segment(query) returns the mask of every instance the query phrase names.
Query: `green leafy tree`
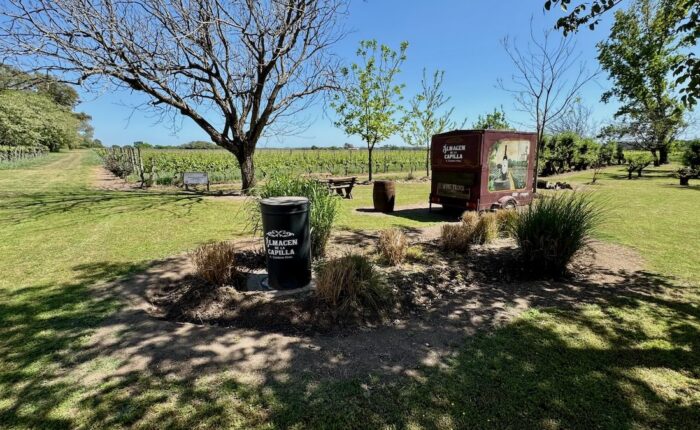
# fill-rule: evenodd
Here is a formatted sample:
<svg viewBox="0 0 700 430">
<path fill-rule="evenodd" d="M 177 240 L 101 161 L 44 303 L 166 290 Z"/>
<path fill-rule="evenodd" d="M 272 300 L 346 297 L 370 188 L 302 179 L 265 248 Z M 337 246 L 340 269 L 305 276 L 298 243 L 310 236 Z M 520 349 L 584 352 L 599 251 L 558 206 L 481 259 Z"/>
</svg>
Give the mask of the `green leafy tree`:
<svg viewBox="0 0 700 430">
<path fill-rule="evenodd" d="M 632 173 L 636 171 L 638 177 L 641 177 L 644 169 L 653 163 L 653 159 L 651 155 L 647 153 L 632 153 L 626 157 L 628 175 L 628 179 L 632 179 Z"/>
<path fill-rule="evenodd" d="M 76 106 L 79 101 L 79 97 L 77 91 L 70 85 L 60 82 L 53 77 L 47 74 L 37 74 L 27 73 L 18 69 L 8 65 L 0 64 L 0 91 L 5 90 L 16 90 L 33 91 L 47 96 L 59 105 L 72 110 Z"/>
<path fill-rule="evenodd" d="M 508 122 L 504 111 L 501 105 L 500 110 L 495 107 L 492 113 L 488 113 L 484 116 L 479 115 L 476 122 L 473 123 L 472 127 L 475 129 L 488 129 L 509 130 L 513 129 Z"/>
<path fill-rule="evenodd" d="M 676 0 L 637 0 L 628 10 L 616 12 L 616 18 L 609 39 L 598 44 L 600 65 L 608 72 L 614 88 L 604 93 L 602 100 L 606 102 L 614 98 L 621 102 L 615 116 L 622 121 L 606 131 L 621 137 L 627 136 L 633 146 L 651 151 L 658 164 L 668 163 L 669 146 L 684 123 L 684 107 L 670 77 L 675 66 L 680 60 L 678 39 L 673 26 L 682 10 L 676 7 Z"/>
<path fill-rule="evenodd" d="M 197 140 L 199 141 L 191 141 L 184 144 L 180 145 L 180 148 L 187 149 L 218 149 L 217 145 L 211 142 L 205 141 L 201 141 Z"/>
<path fill-rule="evenodd" d="M 15 146 L 29 146 L 42 145 L 48 147 L 51 151 L 56 152 L 63 148 L 73 148 L 78 146 L 78 133 L 79 121 L 74 114 L 67 109 L 58 105 L 48 96 L 29 91 L 6 90 L 0 92 L 0 145 Z"/>
<path fill-rule="evenodd" d="M 679 37 L 680 44 L 690 48 L 686 53 L 682 55 L 674 68 L 674 73 L 677 83 L 682 85 L 681 91 L 682 95 L 681 100 L 689 107 L 694 106 L 700 96 L 700 60 L 695 56 L 692 47 L 697 47 L 698 37 L 700 37 L 700 2 L 696 0 L 676 0 L 667 3 L 677 11 L 669 25 Z M 545 9 L 549 10 L 554 6 L 558 4 L 566 14 L 558 19 L 556 27 L 562 29 L 565 34 L 577 31 L 580 26 L 587 25 L 592 31 L 600 20 L 600 16 L 611 10 L 620 4 L 623 0 L 594 0 L 589 3 L 569 0 L 547 0 L 544 4 Z"/>
<path fill-rule="evenodd" d="M 450 98 L 445 96 L 442 90 L 442 85 L 444 77 L 444 71 L 435 71 L 430 79 L 426 76 L 426 71 L 424 68 L 421 83 L 421 91 L 412 98 L 409 104 L 409 109 L 404 120 L 404 125 L 401 131 L 402 138 L 408 145 L 426 148 L 426 159 L 425 164 L 426 176 L 430 176 L 430 151 L 432 136 L 457 127 L 456 123 L 451 118 L 455 108 L 446 109 L 445 105 L 449 102 Z"/>
<path fill-rule="evenodd" d="M 360 46 L 356 53 L 361 62 L 352 64 L 349 68 L 342 68 L 341 72 L 346 81 L 340 91 L 335 95 L 331 105 L 340 117 L 334 124 L 343 129 L 347 135 L 357 135 L 366 143 L 368 151 L 368 173 L 370 182 L 373 174 L 372 153 L 376 144 L 385 140 L 400 129 L 401 121 L 398 115 L 401 110 L 402 90 L 405 86 L 395 81 L 406 56 L 407 42 L 402 42 L 398 52 L 383 44 L 379 45 L 376 40 L 360 41 Z"/>
<path fill-rule="evenodd" d="M 144 141 L 137 141 L 133 142 L 133 148 L 146 149 L 153 148 L 153 145 L 150 144 Z"/>
<path fill-rule="evenodd" d="M 700 169 L 700 139 L 696 139 L 689 141 L 685 142 L 683 151 L 683 155 L 682 160 L 684 165 L 696 170 Z"/>
</svg>

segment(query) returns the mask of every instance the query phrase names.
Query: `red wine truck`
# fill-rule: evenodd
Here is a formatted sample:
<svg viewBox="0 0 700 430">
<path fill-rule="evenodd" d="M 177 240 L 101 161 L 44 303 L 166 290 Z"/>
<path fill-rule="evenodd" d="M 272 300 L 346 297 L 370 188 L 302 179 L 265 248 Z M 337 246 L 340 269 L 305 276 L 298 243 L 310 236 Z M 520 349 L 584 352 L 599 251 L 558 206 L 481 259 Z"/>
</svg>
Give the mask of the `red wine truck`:
<svg viewBox="0 0 700 430">
<path fill-rule="evenodd" d="M 432 136 L 431 156 L 432 176 L 430 199 L 430 209 L 434 203 L 447 208 L 456 208 L 466 210 L 488 210 L 513 207 L 530 203 L 534 193 L 534 173 L 537 150 L 536 133 L 494 130 L 457 130 Z"/>
</svg>

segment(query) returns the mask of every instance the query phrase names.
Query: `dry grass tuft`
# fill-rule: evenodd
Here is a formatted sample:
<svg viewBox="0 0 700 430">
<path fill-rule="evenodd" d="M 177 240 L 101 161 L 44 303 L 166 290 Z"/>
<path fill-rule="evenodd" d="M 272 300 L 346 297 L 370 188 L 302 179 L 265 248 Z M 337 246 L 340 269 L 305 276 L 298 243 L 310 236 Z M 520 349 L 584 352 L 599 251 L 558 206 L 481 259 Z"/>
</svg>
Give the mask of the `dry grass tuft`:
<svg viewBox="0 0 700 430">
<path fill-rule="evenodd" d="M 391 228 L 380 232 L 378 242 L 378 248 L 383 258 L 392 265 L 399 265 L 405 260 L 408 243 L 406 236 L 402 231 L 396 228 Z"/>
<path fill-rule="evenodd" d="M 479 221 L 479 213 L 475 211 L 466 211 L 462 214 L 461 219 L 462 223 L 463 223 L 473 231 L 475 230 Z"/>
<path fill-rule="evenodd" d="M 479 244 L 487 244 L 493 242 L 498 236 L 499 230 L 497 217 L 494 212 L 482 212 L 480 215 L 472 236 L 472 243 Z"/>
<path fill-rule="evenodd" d="M 201 246 L 189 254 L 195 267 L 195 271 L 196 275 L 211 284 L 217 286 L 233 284 L 238 274 L 235 258 L 236 251 L 234 244 L 227 242 L 219 242 Z"/>
<path fill-rule="evenodd" d="M 464 222 L 453 224 L 444 224 L 441 229 L 440 243 L 443 249 L 451 251 L 464 251 L 468 250 L 471 243 L 474 231 L 472 227 Z"/>
<path fill-rule="evenodd" d="M 512 228 L 511 228 L 517 220 L 519 214 L 516 209 L 500 209 L 495 212 L 498 228 L 499 234 L 504 237 L 510 237 Z"/>
<path fill-rule="evenodd" d="M 349 254 L 344 256 L 322 262 L 316 268 L 316 295 L 333 309 L 342 313 L 367 310 L 379 311 L 390 303 L 391 293 L 368 258 L 362 255 L 354 254 Z"/>
</svg>

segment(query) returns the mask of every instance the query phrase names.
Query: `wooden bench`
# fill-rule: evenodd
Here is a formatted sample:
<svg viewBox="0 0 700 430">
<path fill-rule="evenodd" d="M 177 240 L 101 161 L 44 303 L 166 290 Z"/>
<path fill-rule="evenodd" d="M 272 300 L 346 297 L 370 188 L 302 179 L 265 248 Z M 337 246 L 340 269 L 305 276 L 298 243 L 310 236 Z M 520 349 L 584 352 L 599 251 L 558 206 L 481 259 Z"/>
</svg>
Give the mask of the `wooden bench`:
<svg viewBox="0 0 700 430">
<path fill-rule="evenodd" d="M 345 178 L 330 178 L 320 181 L 327 184 L 328 188 L 331 192 L 335 191 L 339 195 L 347 199 L 352 199 L 352 190 L 357 180 L 357 177 L 349 177 Z"/>
</svg>

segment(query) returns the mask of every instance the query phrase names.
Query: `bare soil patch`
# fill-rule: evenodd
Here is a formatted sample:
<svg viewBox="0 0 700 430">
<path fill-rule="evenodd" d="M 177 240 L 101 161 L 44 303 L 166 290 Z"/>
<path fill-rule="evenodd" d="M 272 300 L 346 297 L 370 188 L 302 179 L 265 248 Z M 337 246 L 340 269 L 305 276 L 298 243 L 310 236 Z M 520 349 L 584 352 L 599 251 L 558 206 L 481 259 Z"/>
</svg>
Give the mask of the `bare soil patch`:
<svg viewBox="0 0 700 430">
<path fill-rule="evenodd" d="M 514 270 L 515 247 L 513 241 L 501 240 L 495 244 L 475 248 L 467 255 L 443 254 L 428 231 L 424 237 L 415 229 L 411 241 L 422 249 L 423 255 L 398 267 L 379 266 L 396 294 L 396 306 L 382 315 L 357 315 L 349 319 L 335 319 L 311 296 L 273 298 L 243 293 L 231 287 L 214 288 L 197 284 L 192 277 L 192 268 L 185 254 L 157 262 L 147 271 L 125 280 L 94 288 L 98 294 L 120 294 L 128 304 L 119 314 L 112 318 L 93 336 L 91 354 L 116 358 L 122 365 L 117 373 L 144 370 L 182 376 L 202 375 L 224 369 L 249 382 L 283 380 L 293 374 L 305 374 L 317 378 L 350 378 L 370 374 L 386 377 L 402 374 L 419 377 L 421 366 L 439 366 L 454 353 L 464 337 L 503 323 L 531 307 L 569 307 L 587 303 L 603 303 L 620 295 L 646 294 L 661 287 L 653 276 L 641 270 L 642 260 L 636 253 L 624 247 L 598 242 L 591 243 L 591 250 L 578 256 L 572 267 L 573 277 L 558 281 L 521 281 Z M 348 248 L 373 253 L 374 234 L 346 232 L 334 237 L 331 253 L 341 253 Z M 256 240 L 248 240 L 247 246 L 254 246 Z"/>
<path fill-rule="evenodd" d="M 93 169 L 92 182 L 93 187 L 103 190 L 116 191 L 127 191 L 139 189 L 138 185 L 130 183 L 116 176 L 102 166 L 98 166 Z"/>
<path fill-rule="evenodd" d="M 517 250 L 513 241 L 504 239 L 490 245 L 474 247 L 468 254 L 449 253 L 441 250 L 436 240 L 440 228 L 436 227 L 422 231 L 409 231 L 408 235 L 419 250 L 419 257 L 397 267 L 385 264 L 372 251 L 377 238 L 375 233 L 368 234 L 346 233 L 337 237 L 329 252 L 331 257 L 353 250 L 372 255 L 382 276 L 391 287 L 396 305 L 382 313 L 368 313 L 339 316 L 309 292 L 281 297 L 242 291 L 241 285 L 217 287 L 205 284 L 190 273 L 149 285 L 146 291 L 146 299 L 153 307 L 152 316 L 173 321 L 225 326 L 291 334 L 315 335 L 332 333 L 341 334 L 351 330 L 374 328 L 413 318 L 424 318 L 429 315 L 448 315 L 470 291 L 487 290 L 506 290 L 512 296 L 539 283 L 525 280 L 518 269 Z M 591 247 L 579 255 L 572 265 L 572 279 L 549 282 L 550 287 L 560 288 L 577 279 L 604 283 L 617 280 L 614 273 L 636 268 L 638 259 L 633 252 L 595 242 Z M 578 302 L 582 297 L 573 294 L 563 299 L 559 296 L 549 301 L 545 295 L 538 300 L 537 306 L 564 305 Z M 256 269 L 264 267 L 264 261 L 256 260 L 251 265 L 240 259 L 247 268 Z"/>
</svg>

